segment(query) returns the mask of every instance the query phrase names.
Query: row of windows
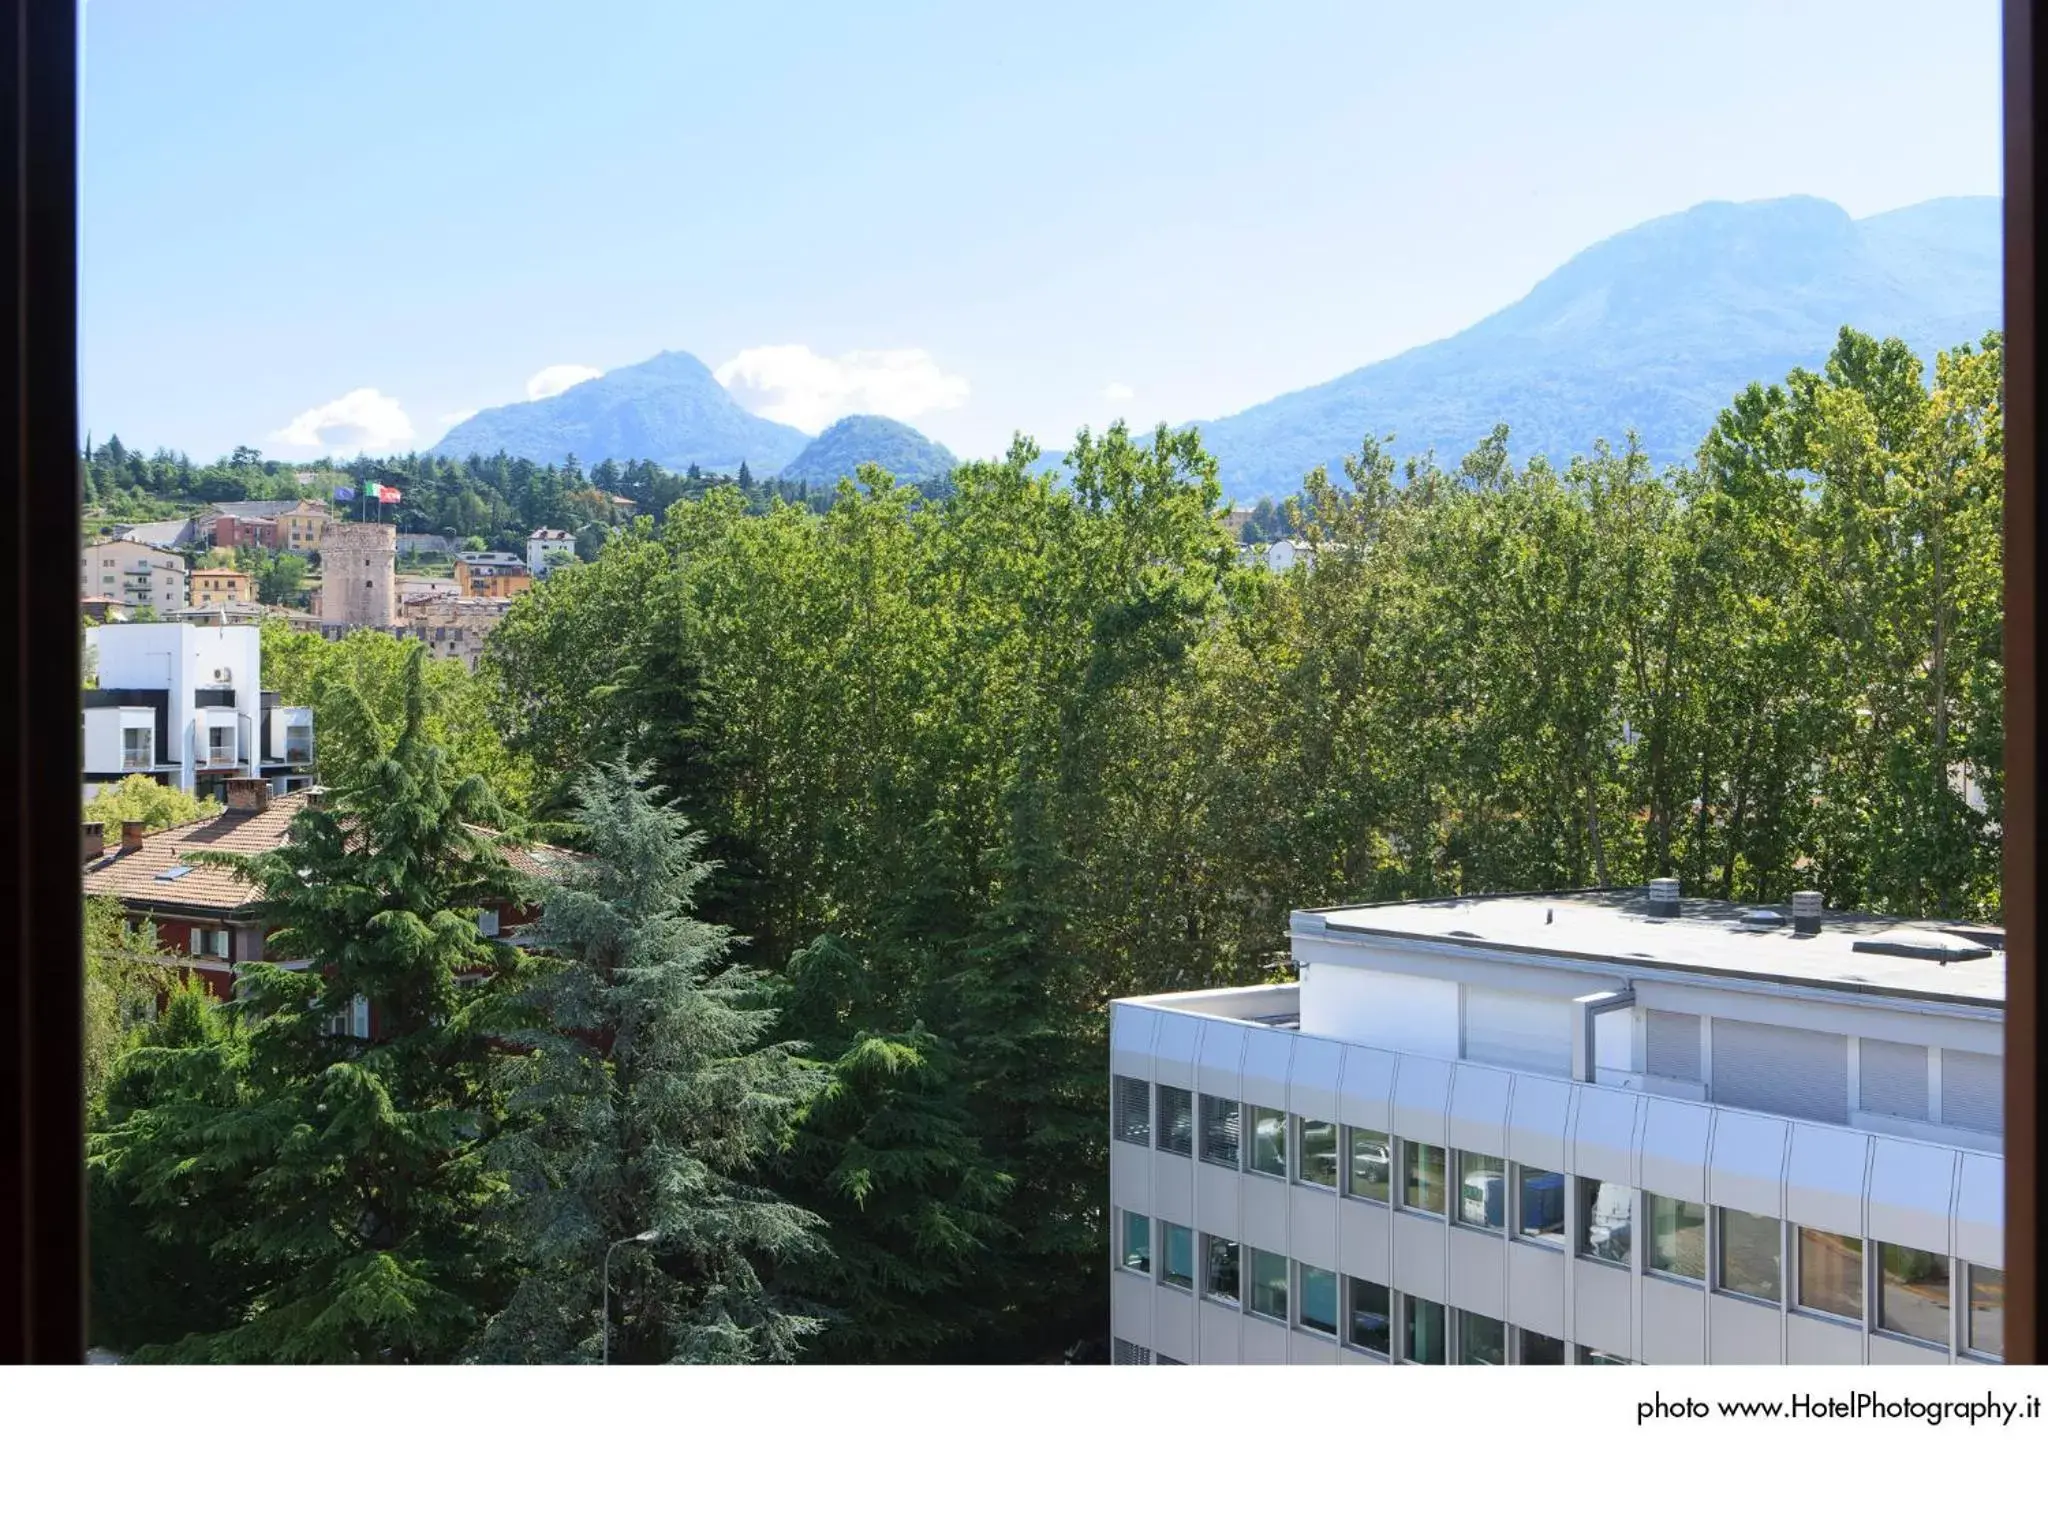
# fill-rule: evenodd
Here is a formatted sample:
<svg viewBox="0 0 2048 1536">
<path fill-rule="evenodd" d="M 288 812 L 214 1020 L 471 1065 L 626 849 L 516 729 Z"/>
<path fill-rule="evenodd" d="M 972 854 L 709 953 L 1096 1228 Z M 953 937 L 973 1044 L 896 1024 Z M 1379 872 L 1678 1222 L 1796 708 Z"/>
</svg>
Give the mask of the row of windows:
<svg viewBox="0 0 2048 1536">
<path fill-rule="evenodd" d="M 1564 1341 L 1472 1312 L 1459 1311 L 1420 1297 L 1395 1293 L 1382 1284 L 1291 1261 L 1285 1257 L 1160 1220 L 1156 1266 L 1158 1282 L 1201 1294 L 1203 1298 L 1379 1356 L 1419 1364 L 1565 1364 Z M 1119 1264 L 1127 1271 L 1148 1275 L 1155 1273 L 1154 1222 L 1139 1213 L 1123 1212 L 1120 1223 Z M 1579 1364 L 1628 1364 L 1624 1358 L 1580 1347 Z"/>
<path fill-rule="evenodd" d="M 1522 1240 L 1560 1245 L 1566 1241 L 1568 1192 L 1576 1215 L 1574 1250 L 1582 1257 L 1627 1268 L 1635 1264 L 1636 1190 L 1626 1185 L 1507 1162 L 1502 1158 L 1392 1137 L 1383 1132 L 1297 1117 L 1273 1109 L 1157 1084 L 1157 1149 L 1213 1163 L 1448 1219 L 1481 1230 L 1505 1231 Z M 1775 1304 L 1785 1302 L 1787 1268 L 1794 1276 L 1793 1305 L 1805 1310 L 1862 1323 L 1867 1289 L 1875 1291 L 1875 1329 L 1947 1348 L 1953 1306 L 1964 1308 L 1964 1350 L 1989 1357 L 2002 1356 L 2003 1271 L 1895 1244 L 1872 1244 L 1875 1273 L 1867 1287 L 1864 1240 L 1797 1226 L 1773 1218 L 1645 1192 L 1641 1203 L 1650 1238 L 1642 1258 L 1648 1273 L 1705 1284 L 1712 1254 L 1712 1282 L 1717 1290 Z M 1120 1075 L 1113 1080 L 1114 1132 L 1119 1140 L 1153 1146 L 1153 1085 Z M 1960 1296 L 1952 1299 L 1952 1270 L 1959 1270 Z"/>
</svg>

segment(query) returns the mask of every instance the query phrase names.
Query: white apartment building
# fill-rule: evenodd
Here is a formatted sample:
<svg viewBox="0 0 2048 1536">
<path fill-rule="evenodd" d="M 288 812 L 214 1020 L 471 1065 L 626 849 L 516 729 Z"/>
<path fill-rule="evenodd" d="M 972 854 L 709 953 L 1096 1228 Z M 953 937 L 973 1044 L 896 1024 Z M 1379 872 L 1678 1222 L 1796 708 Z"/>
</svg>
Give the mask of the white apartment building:
<svg viewBox="0 0 2048 1536">
<path fill-rule="evenodd" d="M 526 546 L 526 566 L 536 579 L 545 579 L 551 566 L 572 561 L 576 558 L 575 539 L 573 535 L 565 531 L 539 527 L 529 535 Z"/>
<path fill-rule="evenodd" d="M 159 612 L 186 606 L 188 599 L 188 575 L 184 557 L 144 542 L 131 539 L 112 539 L 85 546 L 81 556 L 81 594 L 83 598 L 112 600 L 133 608 L 147 605 Z"/>
<path fill-rule="evenodd" d="M 312 708 L 288 705 L 261 687 L 261 630 L 254 624 L 129 623 L 99 627 L 90 633 L 98 684 L 83 697 L 84 765 L 88 796 L 99 786 L 138 772 L 190 792 L 220 794 L 229 778 L 265 778 L 278 793 L 309 787 L 314 782 Z"/>
<path fill-rule="evenodd" d="M 1999 932 L 1822 912 L 1818 894 L 1799 893 L 1789 913 L 1680 898 L 1675 880 L 1645 890 L 1451 900 L 1298 912 L 1290 922 L 1298 984 L 1123 999 L 1112 1004 L 1110 1173 L 1113 1363 L 1956 1364 L 1997 1361 L 2003 1350 L 2003 939 Z"/>
</svg>

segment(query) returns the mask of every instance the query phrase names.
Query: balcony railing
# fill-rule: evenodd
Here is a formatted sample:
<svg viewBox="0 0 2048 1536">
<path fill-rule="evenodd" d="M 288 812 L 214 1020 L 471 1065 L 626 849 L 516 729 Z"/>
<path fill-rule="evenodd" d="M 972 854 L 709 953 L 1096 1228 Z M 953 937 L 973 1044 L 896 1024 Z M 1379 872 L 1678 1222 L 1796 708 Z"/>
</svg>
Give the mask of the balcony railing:
<svg viewBox="0 0 2048 1536">
<path fill-rule="evenodd" d="M 122 756 L 122 767 L 124 771 L 147 770 L 153 766 L 152 754 L 145 750 L 124 750 Z"/>
</svg>

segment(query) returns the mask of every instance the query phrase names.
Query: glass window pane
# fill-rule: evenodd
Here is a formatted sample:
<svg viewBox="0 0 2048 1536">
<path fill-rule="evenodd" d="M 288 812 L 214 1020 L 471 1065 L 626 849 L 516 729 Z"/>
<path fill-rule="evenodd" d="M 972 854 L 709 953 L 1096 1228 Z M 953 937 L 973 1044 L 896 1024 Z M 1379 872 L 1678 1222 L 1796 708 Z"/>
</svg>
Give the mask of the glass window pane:
<svg viewBox="0 0 2048 1536">
<path fill-rule="evenodd" d="M 1561 1174 L 1538 1168 L 1524 1166 L 1517 1169 L 1517 1234 L 1523 1238 L 1562 1243 L 1565 1229 L 1564 1179 Z"/>
<path fill-rule="evenodd" d="M 1336 1187 L 1338 1167 L 1337 1127 L 1330 1123 L 1305 1119 L 1300 1122 L 1299 1164 L 1298 1177 L 1304 1183 L 1332 1188 Z"/>
<path fill-rule="evenodd" d="M 1127 1211 L 1123 1213 L 1122 1222 L 1121 1263 L 1124 1268 L 1143 1273 L 1150 1273 L 1150 1222 L 1148 1217 Z"/>
<path fill-rule="evenodd" d="M 1501 1322 L 1473 1312 L 1459 1313 L 1459 1346 L 1457 1363 L 1465 1365 L 1501 1365 L 1506 1363 L 1506 1326 Z"/>
<path fill-rule="evenodd" d="M 1949 1342 L 1950 1284 L 1948 1257 L 1893 1244 L 1879 1243 L 1878 1251 L 1881 1285 L 1878 1327 L 1886 1331 L 1944 1346 Z"/>
<path fill-rule="evenodd" d="M 1349 1139 L 1347 1192 L 1351 1195 L 1384 1203 L 1390 1199 L 1391 1163 L 1389 1138 L 1386 1133 L 1351 1127 L 1347 1133 Z"/>
<path fill-rule="evenodd" d="M 1462 1224 L 1494 1230 L 1504 1230 L 1507 1193 L 1505 1162 L 1497 1157 L 1461 1151 L 1457 1153 L 1459 1176 L 1459 1201 L 1457 1217 Z"/>
<path fill-rule="evenodd" d="M 1631 1363 L 1624 1357 L 1592 1349 L 1586 1346 L 1580 1346 L 1578 1353 L 1578 1365 L 1626 1365 Z"/>
<path fill-rule="evenodd" d="M 1385 1356 L 1391 1349 L 1391 1299 L 1388 1286 L 1353 1278 L 1349 1280 L 1349 1343 Z"/>
<path fill-rule="evenodd" d="M 1562 1340 L 1528 1330 L 1520 1330 L 1519 1343 L 1519 1363 L 1523 1365 L 1563 1365 L 1565 1361 L 1565 1348 Z"/>
<path fill-rule="evenodd" d="M 1192 1155 L 1194 1130 L 1193 1096 L 1190 1090 L 1160 1084 L 1157 1090 L 1159 1115 L 1158 1146 L 1160 1150 L 1183 1156 Z"/>
<path fill-rule="evenodd" d="M 1302 1264 L 1300 1268 L 1300 1323 L 1305 1328 L 1333 1336 L 1337 1333 L 1338 1298 L 1337 1277 L 1333 1272 Z"/>
<path fill-rule="evenodd" d="M 1251 1254 L 1251 1293 L 1249 1307 L 1253 1314 L 1284 1321 L 1288 1319 L 1289 1262 L 1284 1256 L 1254 1250 Z"/>
<path fill-rule="evenodd" d="M 1584 1256 L 1625 1265 L 1632 1260 L 1632 1192 L 1629 1187 L 1609 1181 L 1581 1178 L 1577 1182 L 1579 1202 L 1579 1250 Z"/>
<path fill-rule="evenodd" d="M 1720 1211 L 1720 1263 L 1719 1288 L 1725 1291 L 1776 1303 L 1782 1298 L 1781 1267 L 1781 1222 L 1777 1219 L 1724 1209 Z"/>
<path fill-rule="evenodd" d="M 1798 1305 L 1804 1309 L 1860 1320 L 1863 1316 L 1863 1246 L 1862 1239 L 1802 1228 L 1798 1234 Z"/>
<path fill-rule="evenodd" d="M 1685 1279 L 1704 1281 L 1706 1273 L 1706 1208 L 1700 1204 L 1671 1197 L 1645 1193 L 1646 1218 L 1651 1230 L 1651 1245 L 1646 1259 L 1651 1270 Z"/>
<path fill-rule="evenodd" d="M 1235 1304 L 1240 1301 L 1240 1249 L 1238 1243 L 1221 1237 L 1207 1236 L 1205 1242 L 1203 1293 L 1206 1297 Z"/>
<path fill-rule="evenodd" d="M 1440 1147 L 1414 1142 L 1403 1142 L 1404 1184 L 1403 1202 L 1406 1207 L 1442 1215 L 1445 1208 L 1445 1150 Z"/>
<path fill-rule="evenodd" d="M 1240 1121 L 1241 1105 L 1237 1102 L 1205 1094 L 1200 1096 L 1201 1130 L 1201 1156 L 1206 1161 L 1234 1168 L 1240 1167 Z"/>
<path fill-rule="evenodd" d="M 1404 1299 L 1404 1358 L 1415 1363 L 1440 1365 L 1446 1363 L 1445 1314 L 1442 1304 L 1407 1295 Z"/>
<path fill-rule="evenodd" d="M 1166 1283 L 1191 1288 L 1194 1280 L 1194 1235 L 1190 1228 L 1174 1224 L 1161 1222 L 1161 1279 Z"/>
<path fill-rule="evenodd" d="M 1144 1145 L 1150 1142 L 1150 1083 L 1119 1075 L 1113 1078 L 1114 1129 L 1117 1139 Z"/>
<path fill-rule="evenodd" d="M 1969 1289 L 1968 1348 L 1976 1353 L 2003 1358 L 2003 1304 L 2004 1276 L 2003 1269 L 1972 1265 L 1968 1269 Z"/>
<path fill-rule="evenodd" d="M 1252 1133 L 1250 1166 L 1253 1171 L 1282 1177 L 1286 1176 L 1286 1116 L 1280 1111 L 1258 1106 L 1249 1106 Z"/>
</svg>

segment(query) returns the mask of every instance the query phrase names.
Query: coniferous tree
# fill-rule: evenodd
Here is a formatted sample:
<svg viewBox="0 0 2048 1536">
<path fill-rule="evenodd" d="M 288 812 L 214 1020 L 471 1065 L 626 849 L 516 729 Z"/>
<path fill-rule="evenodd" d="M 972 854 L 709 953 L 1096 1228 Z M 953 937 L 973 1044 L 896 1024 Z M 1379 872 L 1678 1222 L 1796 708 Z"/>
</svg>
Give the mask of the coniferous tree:
<svg viewBox="0 0 2048 1536">
<path fill-rule="evenodd" d="M 530 1026 L 510 1038 L 529 1053 L 506 1068 L 521 1125 L 498 1148 L 517 1186 L 525 1270 L 508 1305 L 488 1326 L 483 1358 L 540 1362 L 609 1359 L 622 1362 L 730 1363 L 792 1361 L 820 1320 L 782 1285 L 787 1266 L 816 1254 L 818 1219 L 755 1182 L 818 1080 L 791 1042 L 762 1043 L 770 1024 L 755 976 L 724 963 L 734 937 L 693 915 L 694 898 L 710 870 L 697 856 L 701 836 L 622 761 L 585 772 L 575 794 L 586 854 L 549 882 L 531 941 L 547 960 L 527 999 Z"/>
<path fill-rule="evenodd" d="M 173 1208 L 234 1206 L 234 1219 L 211 1233 L 215 1257 L 248 1277 L 249 1301 L 235 1325 L 182 1339 L 159 1353 L 182 1360 L 360 1363 L 454 1360 L 501 1295 L 508 1264 L 499 1209 L 504 1184 L 485 1159 L 496 1116 L 486 1086 L 487 1039 L 475 1025 L 480 1010 L 516 973 L 516 951 L 479 934 L 478 910 L 521 897 L 520 882 L 478 824 L 502 819 L 481 779 L 458 779 L 426 733 L 420 652 L 407 667 L 404 723 L 394 747 L 333 798 L 298 814 L 285 847 L 258 856 L 198 855 L 235 869 L 256 888 L 273 960 L 244 970 L 238 1002 L 246 1024 L 237 1050 L 212 1042 L 169 1048 L 165 1069 L 186 1082 L 179 1100 L 135 1124 L 123 1168 L 167 1221 Z M 351 1028 L 366 1004 L 369 1038 Z"/>
</svg>

